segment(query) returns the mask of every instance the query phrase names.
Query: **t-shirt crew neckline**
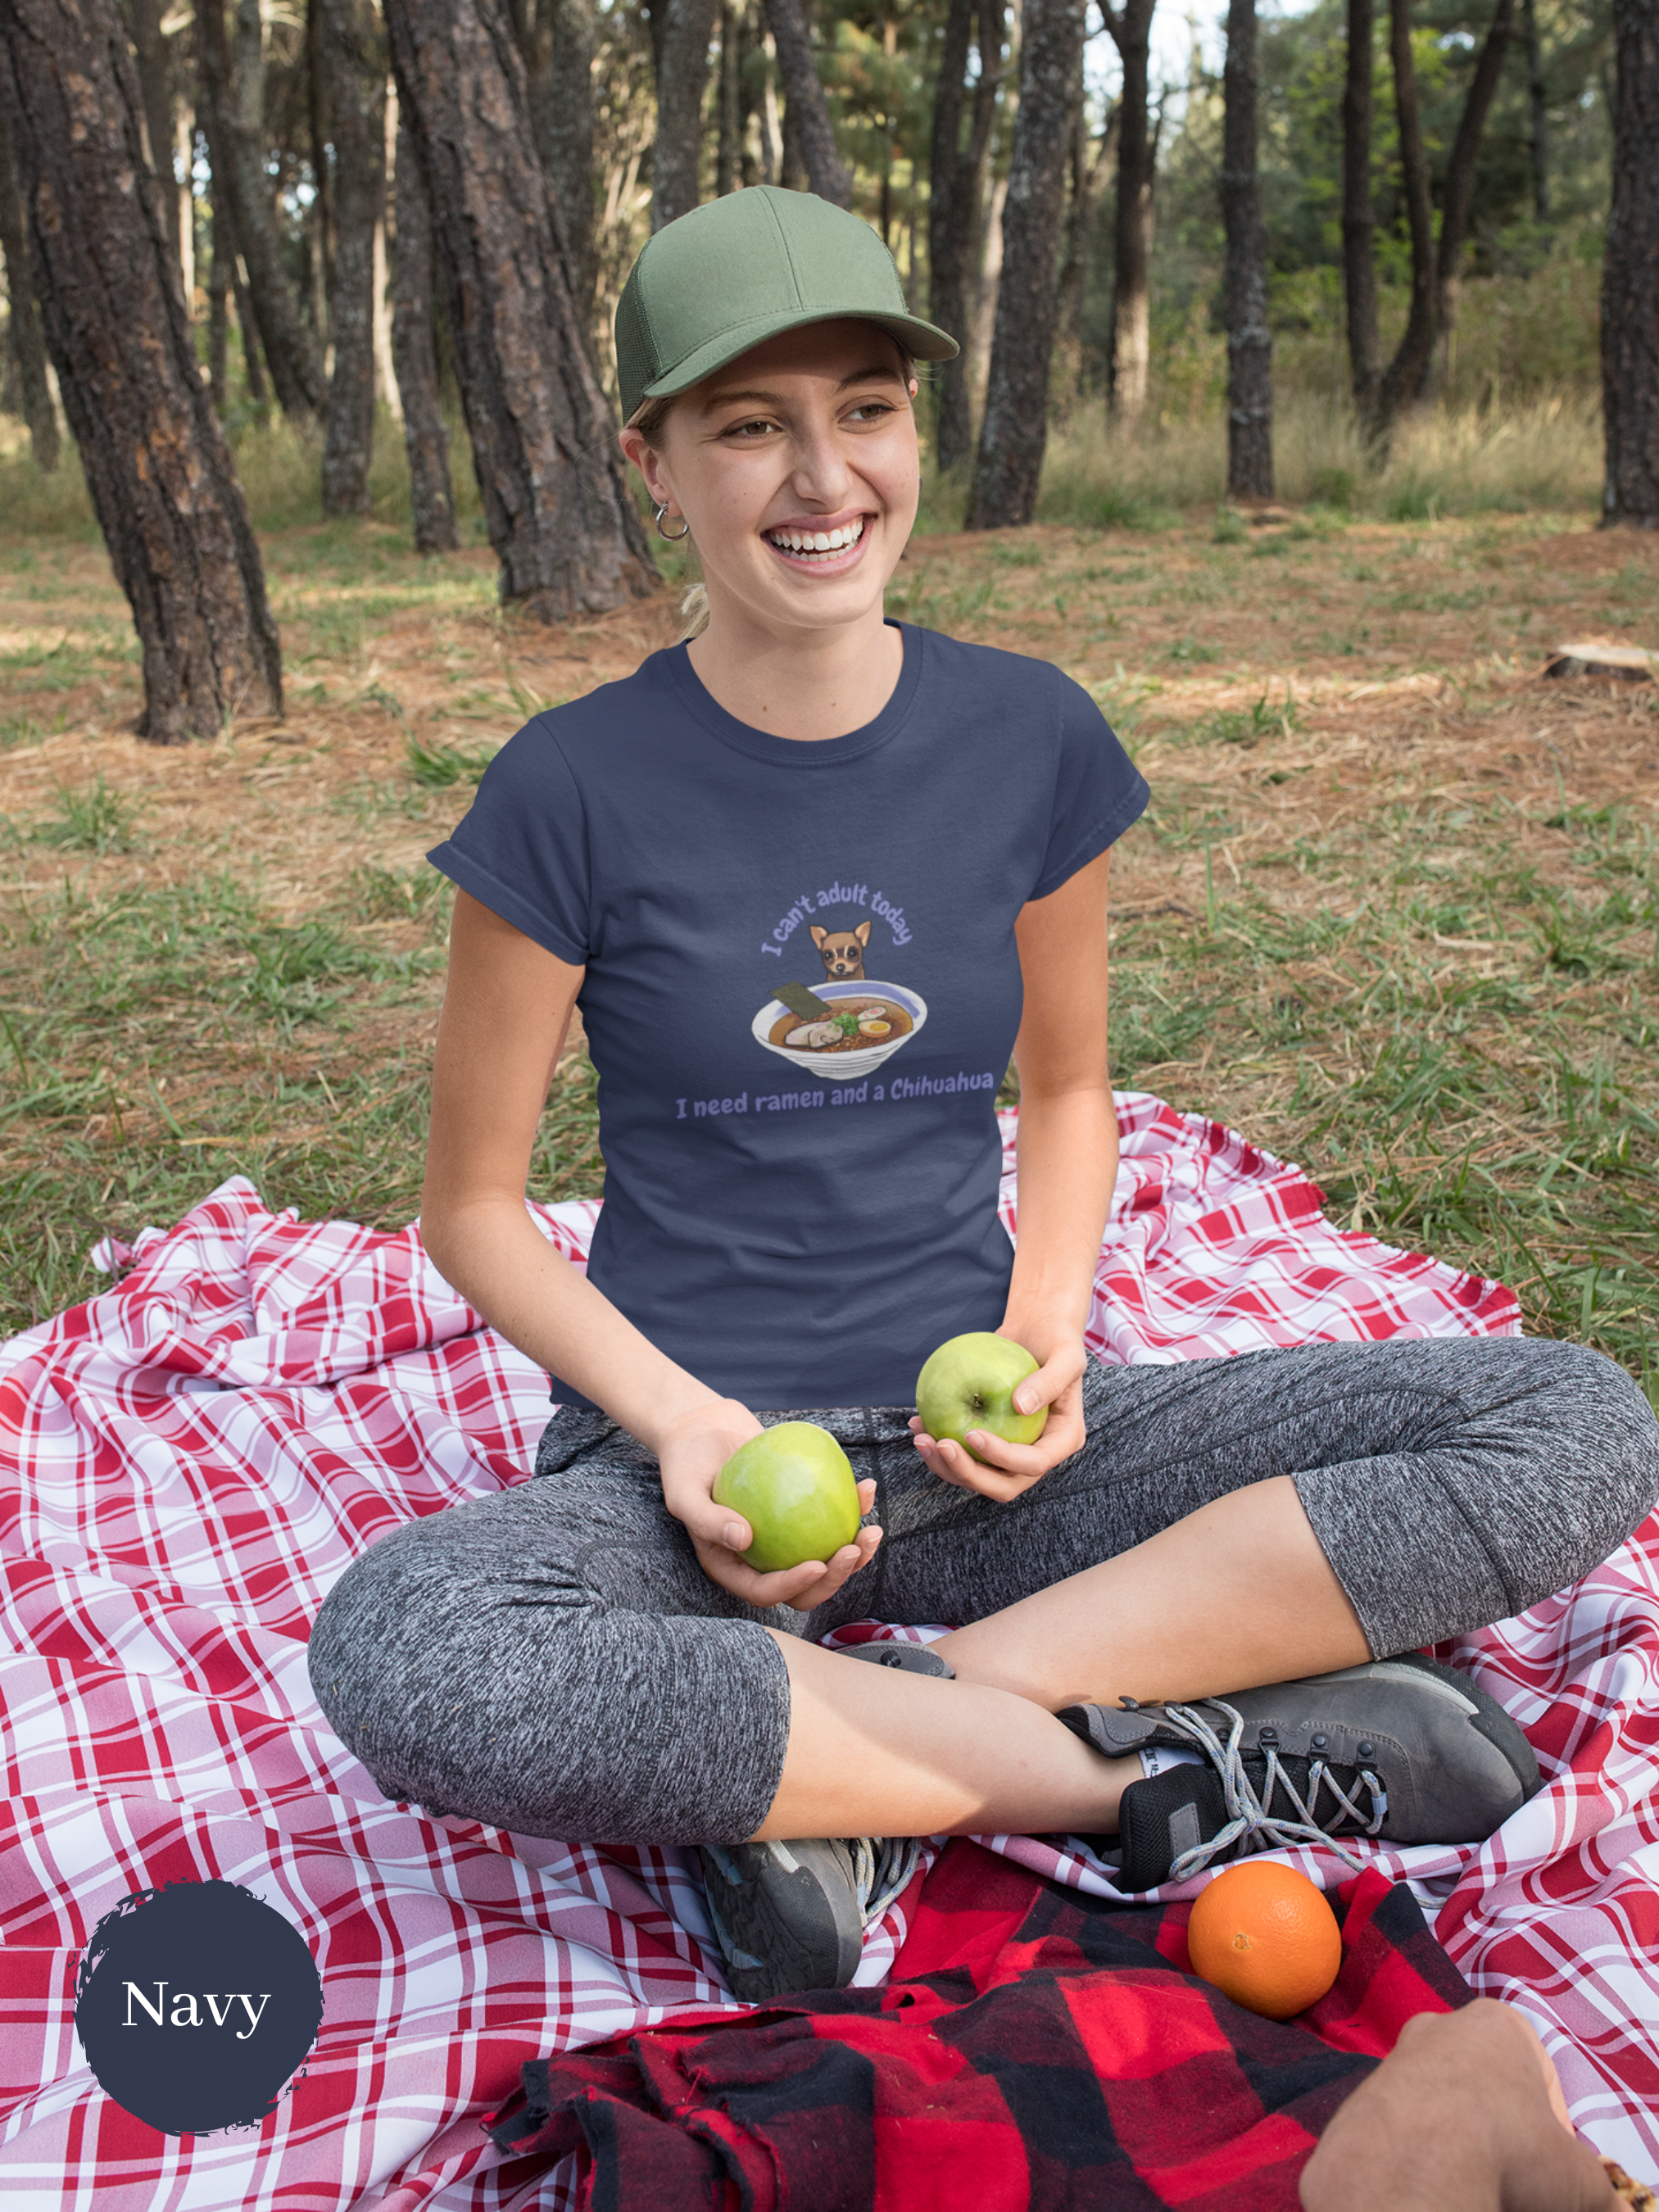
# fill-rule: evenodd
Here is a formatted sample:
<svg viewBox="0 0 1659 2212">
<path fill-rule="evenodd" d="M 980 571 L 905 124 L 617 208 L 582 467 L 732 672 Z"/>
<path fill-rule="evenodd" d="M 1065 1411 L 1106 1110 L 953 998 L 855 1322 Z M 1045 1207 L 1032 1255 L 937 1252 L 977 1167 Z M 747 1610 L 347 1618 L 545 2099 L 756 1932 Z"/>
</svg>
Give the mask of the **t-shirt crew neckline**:
<svg viewBox="0 0 1659 2212">
<path fill-rule="evenodd" d="M 685 708 L 720 741 L 733 750 L 765 763 L 799 768 L 823 768 L 864 757 L 893 738 L 909 715 L 920 683 L 923 633 L 914 626 L 888 618 L 884 625 L 899 631 L 904 657 L 896 685 L 884 707 L 868 724 L 831 739 L 804 740 L 776 736 L 744 723 L 721 707 L 704 686 L 690 661 L 688 644 L 682 643 L 669 649 L 663 658 L 670 680 Z"/>
</svg>

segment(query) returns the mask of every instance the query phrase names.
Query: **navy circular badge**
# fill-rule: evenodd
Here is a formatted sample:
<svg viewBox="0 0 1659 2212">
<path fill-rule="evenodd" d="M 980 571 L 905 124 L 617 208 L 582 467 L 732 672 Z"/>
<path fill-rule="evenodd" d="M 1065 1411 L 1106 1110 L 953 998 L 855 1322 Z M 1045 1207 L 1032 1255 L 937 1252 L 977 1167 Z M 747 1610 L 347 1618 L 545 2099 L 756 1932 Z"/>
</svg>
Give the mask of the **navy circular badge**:
<svg viewBox="0 0 1659 2212">
<path fill-rule="evenodd" d="M 324 2006 L 320 1977 L 308 1948 L 293 1924 L 246 1889 L 228 1881 L 177 1881 L 131 1895 L 99 1922 L 82 1956 L 76 1984 L 75 2027 L 94 2077 L 112 2102 L 163 2133 L 175 2135 L 258 2125 L 268 2116 L 316 2040 Z"/>
</svg>

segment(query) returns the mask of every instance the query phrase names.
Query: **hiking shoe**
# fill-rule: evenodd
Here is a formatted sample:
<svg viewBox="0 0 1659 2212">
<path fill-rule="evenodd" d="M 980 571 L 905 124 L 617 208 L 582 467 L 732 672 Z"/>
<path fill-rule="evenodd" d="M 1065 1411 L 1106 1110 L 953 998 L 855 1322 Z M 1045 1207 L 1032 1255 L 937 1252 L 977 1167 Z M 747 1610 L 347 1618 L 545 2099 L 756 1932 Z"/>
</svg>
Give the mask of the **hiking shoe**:
<svg viewBox="0 0 1659 2212">
<path fill-rule="evenodd" d="M 753 2003 L 812 1989 L 843 1988 L 859 1963 L 865 1929 L 878 1921 L 908 1884 L 920 1861 L 921 1844 L 918 1838 L 797 1839 L 699 1847 L 708 1912 L 734 1995 Z"/>
<path fill-rule="evenodd" d="M 1182 1705 L 1066 1707 L 1057 1717 L 1104 1754 L 1124 1757 L 1153 1744 L 1195 1751 L 1200 1759 L 1130 1784 L 1122 1794 L 1118 1840 L 1124 1889 L 1143 1891 L 1252 1853 L 1304 1843 L 1330 1844 L 1356 1869 L 1364 1862 L 1337 1838 L 1365 1836 L 1389 1844 L 1482 1842 L 1541 1786 L 1534 1754 L 1515 1721 L 1466 1674 L 1413 1653 L 1299 1680 Z"/>
</svg>

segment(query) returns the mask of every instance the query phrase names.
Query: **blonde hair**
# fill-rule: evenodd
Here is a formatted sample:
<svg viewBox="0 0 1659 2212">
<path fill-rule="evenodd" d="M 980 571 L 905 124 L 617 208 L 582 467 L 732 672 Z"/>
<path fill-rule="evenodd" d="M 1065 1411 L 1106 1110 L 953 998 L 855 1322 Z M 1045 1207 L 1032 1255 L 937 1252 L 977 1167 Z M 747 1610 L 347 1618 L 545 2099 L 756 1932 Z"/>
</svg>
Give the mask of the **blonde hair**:
<svg viewBox="0 0 1659 2212">
<path fill-rule="evenodd" d="M 702 634 L 708 628 L 710 611 L 706 589 L 702 580 L 690 583 L 682 597 L 680 609 L 682 626 L 675 641 L 677 644 L 688 643 Z"/>
</svg>

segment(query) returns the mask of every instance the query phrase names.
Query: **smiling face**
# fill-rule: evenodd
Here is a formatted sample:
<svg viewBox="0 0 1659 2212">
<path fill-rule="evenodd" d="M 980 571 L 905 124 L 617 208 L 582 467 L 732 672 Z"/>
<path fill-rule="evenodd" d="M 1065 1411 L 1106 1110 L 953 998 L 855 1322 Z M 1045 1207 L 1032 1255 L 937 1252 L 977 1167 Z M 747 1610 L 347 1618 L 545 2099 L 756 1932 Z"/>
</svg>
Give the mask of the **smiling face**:
<svg viewBox="0 0 1659 2212">
<path fill-rule="evenodd" d="M 689 520 L 715 623 L 723 613 L 777 632 L 831 629 L 879 618 L 882 596 L 915 521 L 921 469 L 911 400 L 915 389 L 896 343 L 878 326 L 850 319 L 811 325 L 755 348 L 675 401 L 649 444 L 637 428 L 623 432 L 623 450 L 641 471 L 654 501 Z"/>
</svg>

